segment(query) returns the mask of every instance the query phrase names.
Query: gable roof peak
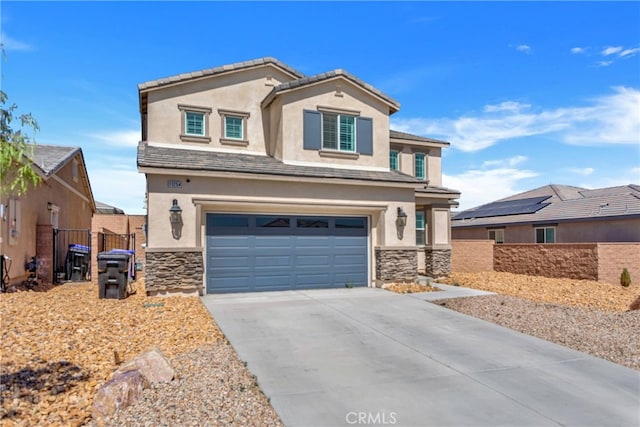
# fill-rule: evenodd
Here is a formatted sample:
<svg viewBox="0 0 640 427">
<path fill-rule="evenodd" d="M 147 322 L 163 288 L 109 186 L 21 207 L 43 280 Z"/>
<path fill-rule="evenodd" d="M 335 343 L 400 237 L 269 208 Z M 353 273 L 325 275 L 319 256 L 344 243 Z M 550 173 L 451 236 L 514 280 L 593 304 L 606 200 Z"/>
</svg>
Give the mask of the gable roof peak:
<svg viewBox="0 0 640 427">
<path fill-rule="evenodd" d="M 255 59 L 238 62 L 181 74 L 144 82 L 138 85 L 138 90 L 143 91 L 164 86 L 186 81 L 203 78 L 225 73 L 259 67 L 267 65 L 273 65 L 290 75 L 294 79 L 304 77 L 304 74 L 278 60 L 273 57 L 268 56 Z"/>
</svg>

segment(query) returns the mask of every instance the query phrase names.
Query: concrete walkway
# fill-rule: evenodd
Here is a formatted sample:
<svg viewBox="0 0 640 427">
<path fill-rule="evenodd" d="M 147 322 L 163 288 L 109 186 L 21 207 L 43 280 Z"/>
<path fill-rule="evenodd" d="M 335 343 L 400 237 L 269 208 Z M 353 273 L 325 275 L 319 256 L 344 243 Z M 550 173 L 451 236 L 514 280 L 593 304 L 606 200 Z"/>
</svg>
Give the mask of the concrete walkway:
<svg viewBox="0 0 640 427">
<path fill-rule="evenodd" d="M 258 379 L 259 384 L 286 426 L 394 425 L 410 426 L 640 426 L 640 372 L 636 371 L 425 302 L 417 298 L 372 288 L 347 289 L 244 294 L 206 295 L 203 301 L 230 342 Z"/>
</svg>

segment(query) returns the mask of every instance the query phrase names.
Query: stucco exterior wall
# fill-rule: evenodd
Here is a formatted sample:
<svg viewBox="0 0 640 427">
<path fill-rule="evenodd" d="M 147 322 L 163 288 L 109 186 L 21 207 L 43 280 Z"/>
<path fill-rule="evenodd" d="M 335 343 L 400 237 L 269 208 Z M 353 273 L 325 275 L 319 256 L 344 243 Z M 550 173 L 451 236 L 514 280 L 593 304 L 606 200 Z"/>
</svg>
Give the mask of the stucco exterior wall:
<svg viewBox="0 0 640 427">
<path fill-rule="evenodd" d="M 5 214 L 5 219 L 0 221 L 1 253 L 10 257 L 12 261 L 9 273 L 11 284 L 22 280 L 28 275 L 23 266 L 32 256 L 37 255 L 37 224 L 51 225 L 51 212 L 48 208 L 48 202 L 60 207 L 58 229 L 91 229 L 92 203 L 87 196 L 83 181 L 80 176 L 74 181 L 72 173 L 72 162 L 70 162 L 56 174 L 34 188 L 29 189 L 26 195 L 19 197 L 4 197 L 1 202 L 6 206 L 10 206 L 9 199 L 20 201 L 19 224 L 19 230 L 14 236 L 10 238 L 12 219 L 8 210 Z M 77 156 L 78 161 L 82 160 Z"/>
<path fill-rule="evenodd" d="M 556 224 L 556 243 L 581 243 L 604 242 L 640 242 L 640 218 L 631 218 L 627 219 L 614 219 L 568 222 L 561 222 Z M 535 227 L 531 224 L 524 225 L 506 225 L 504 229 L 505 243 L 535 243 Z M 454 239 L 488 239 L 488 228 L 502 228 L 498 224 L 496 226 L 462 227 L 452 227 L 452 235 Z"/>
<path fill-rule="evenodd" d="M 620 285 L 620 276 L 624 268 L 627 268 L 631 276 L 632 284 L 640 283 L 640 244 L 626 243 L 600 243 L 597 245 L 598 257 L 598 281 L 605 282 L 614 285 Z"/>
<path fill-rule="evenodd" d="M 452 272 L 456 273 L 463 272 L 467 273 L 490 271 L 494 271 L 494 242 L 491 240 L 457 240 L 452 240 L 451 267 Z"/>
<path fill-rule="evenodd" d="M 318 163 L 367 169 L 389 170 L 389 125 L 388 106 L 381 101 L 370 95 L 343 79 L 336 79 L 280 95 L 282 101 L 281 118 L 275 109 L 277 105 L 271 106 L 271 129 L 278 129 L 279 134 L 276 139 L 283 149 L 276 149 L 276 153 L 281 153 L 281 157 L 277 157 L 285 163 L 305 164 Z M 373 118 L 373 155 L 361 155 L 357 158 L 328 157 L 322 155 L 322 150 L 303 150 L 303 110 L 315 110 L 319 107 L 326 107 L 356 112 L 363 117 Z M 335 91 L 338 86 L 341 92 Z"/>
<path fill-rule="evenodd" d="M 261 100 L 277 85 L 292 78 L 271 65 L 189 82 L 184 82 L 179 85 L 162 88 L 148 92 L 147 129 L 147 141 L 176 144 L 201 148 L 214 148 L 224 150 L 266 153 L 264 121 L 262 117 Z M 182 113 L 178 107 L 179 104 L 196 107 L 211 108 L 211 112 L 208 116 L 206 134 L 211 140 L 199 142 L 181 141 L 180 135 L 183 130 Z M 223 133 L 222 117 L 219 113 L 218 109 L 248 113 L 246 138 L 248 146 L 227 144 L 221 140 Z"/>
</svg>

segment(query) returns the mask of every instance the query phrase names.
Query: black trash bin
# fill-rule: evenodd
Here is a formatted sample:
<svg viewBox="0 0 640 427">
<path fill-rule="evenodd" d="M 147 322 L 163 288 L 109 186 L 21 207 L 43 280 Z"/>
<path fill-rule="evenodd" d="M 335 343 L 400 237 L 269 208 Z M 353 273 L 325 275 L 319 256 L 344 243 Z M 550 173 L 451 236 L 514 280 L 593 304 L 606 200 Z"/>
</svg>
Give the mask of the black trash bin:
<svg viewBox="0 0 640 427">
<path fill-rule="evenodd" d="M 100 252 L 97 257 L 98 265 L 99 298 L 120 299 L 125 299 L 128 295 L 128 275 L 130 255 L 126 253 Z"/>
<path fill-rule="evenodd" d="M 66 259 L 66 279 L 73 281 L 83 281 L 87 279 L 87 274 L 89 270 L 90 260 L 90 249 L 88 246 L 77 244 L 69 244 Z"/>
</svg>

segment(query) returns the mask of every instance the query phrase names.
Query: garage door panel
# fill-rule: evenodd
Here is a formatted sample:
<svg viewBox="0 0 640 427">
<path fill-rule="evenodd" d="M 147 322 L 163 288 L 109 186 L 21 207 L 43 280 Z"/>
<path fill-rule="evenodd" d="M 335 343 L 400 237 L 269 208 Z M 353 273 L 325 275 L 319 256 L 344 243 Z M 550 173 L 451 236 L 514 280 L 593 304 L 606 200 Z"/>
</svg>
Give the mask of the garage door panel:
<svg viewBox="0 0 640 427">
<path fill-rule="evenodd" d="M 362 286 L 367 285 L 368 245 L 367 219 L 362 217 L 337 218 L 318 216 L 281 216 L 229 214 L 207 214 L 207 293 L 344 287 L 346 283 Z"/>
</svg>

